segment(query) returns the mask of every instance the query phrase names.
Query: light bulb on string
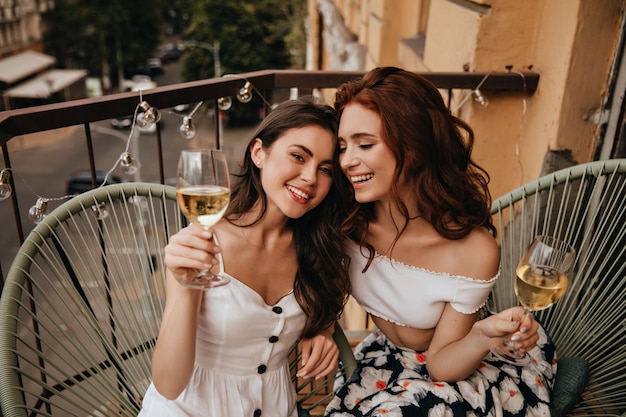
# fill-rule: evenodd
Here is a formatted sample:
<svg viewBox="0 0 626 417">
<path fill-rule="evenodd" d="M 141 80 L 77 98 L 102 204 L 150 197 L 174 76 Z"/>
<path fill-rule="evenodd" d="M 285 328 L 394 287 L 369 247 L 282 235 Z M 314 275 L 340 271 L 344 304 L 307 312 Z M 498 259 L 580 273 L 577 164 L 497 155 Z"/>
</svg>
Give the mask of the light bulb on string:
<svg viewBox="0 0 626 417">
<path fill-rule="evenodd" d="M 9 181 L 10 179 L 10 174 L 8 169 L 3 169 L 0 173 L 0 201 L 7 199 L 11 195 L 12 189 Z"/>
<path fill-rule="evenodd" d="M 47 210 L 48 200 L 44 198 L 39 197 L 36 202 L 29 210 L 28 216 L 31 221 L 36 224 L 40 223 L 48 214 Z"/>
<path fill-rule="evenodd" d="M 192 122 L 192 117 L 188 116 L 185 116 L 181 125 L 179 128 L 179 132 L 185 139 L 190 140 L 195 137 L 196 133 L 196 130 Z"/>
<path fill-rule="evenodd" d="M 477 103 L 482 107 L 487 107 L 489 103 L 487 99 L 483 95 L 479 89 L 475 89 L 472 93 L 475 102 Z"/>
<path fill-rule="evenodd" d="M 139 165 L 138 161 L 131 156 L 129 152 L 123 152 L 120 157 L 120 163 L 124 172 L 128 175 L 132 175 L 136 173 L 139 169 Z"/>
<path fill-rule="evenodd" d="M 104 202 L 94 205 L 90 206 L 97 220 L 102 220 L 106 219 L 109 215 L 109 213 Z"/>
<path fill-rule="evenodd" d="M 139 107 L 142 111 L 137 116 L 137 124 L 141 127 L 147 127 L 160 121 L 161 117 L 160 111 L 156 108 L 152 106 L 146 101 L 142 101 L 139 105 Z"/>
<path fill-rule="evenodd" d="M 231 97 L 227 96 L 216 99 L 219 110 L 224 111 L 225 111 L 229 110 L 232 106 L 232 101 Z"/>
<path fill-rule="evenodd" d="M 237 95 L 237 99 L 242 103 L 249 103 L 252 99 L 251 83 L 247 80 L 246 82 Z"/>
</svg>

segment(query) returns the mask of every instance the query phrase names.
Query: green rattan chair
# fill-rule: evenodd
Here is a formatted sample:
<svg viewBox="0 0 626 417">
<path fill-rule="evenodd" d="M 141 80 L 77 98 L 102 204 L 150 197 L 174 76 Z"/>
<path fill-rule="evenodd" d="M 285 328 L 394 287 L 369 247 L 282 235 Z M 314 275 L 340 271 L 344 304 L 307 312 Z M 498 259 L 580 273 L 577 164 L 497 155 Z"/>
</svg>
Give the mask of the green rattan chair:
<svg viewBox="0 0 626 417">
<path fill-rule="evenodd" d="M 20 249 L 7 276 L 0 303 L 0 400 L 3 417 L 50 416 L 135 416 L 151 379 L 150 362 L 164 307 L 164 280 L 163 249 L 170 235 L 178 230 L 184 222 L 176 205 L 174 188 L 157 184 L 125 183 L 98 188 L 80 195 L 60 205 L 33 229 Z M 303 415 L 323 407 L 332 394 L 334 378 L 314 382 L 295 379 Z M 341 350 L 342 371 L 351 371 L 355 365 L 351 350 L 341 328 L 337 325 L 336 338 Z M 292 355 L 297 360 L 297 348 Z"/>
<path fill-rule="evenodd" d="M 514 294 L 515 267 L 523 252 L 535 235 L 544 234 L 556 236 L 571 243 L 578 251 L 575 269 L 567 292 L 563 298 L 550 308 L 536 313 L 536 317 L 545 325 L 557 348 L 558 362 L 554 396 L 552 402 L 552 416 L 560 416 L 567 412 L 577 416 L 624 416 L 626 411 L 626 159 L 591 162 L 567 168 L 542 177 L 503 196 L 492 204 L 492 213 L 499 233 L 502 255 L 502 275 L 494 288 L 488 307 L 495 312 L 518 304 Z"/>
</svg>

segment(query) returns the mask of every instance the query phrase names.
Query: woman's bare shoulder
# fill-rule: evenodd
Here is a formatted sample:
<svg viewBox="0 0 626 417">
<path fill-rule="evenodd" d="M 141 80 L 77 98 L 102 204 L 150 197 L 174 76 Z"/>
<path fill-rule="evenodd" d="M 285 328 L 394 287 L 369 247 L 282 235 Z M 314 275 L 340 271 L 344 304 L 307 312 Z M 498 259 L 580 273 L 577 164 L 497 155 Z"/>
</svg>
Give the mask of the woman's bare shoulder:
<svg viewBox="0 0 626 417">
<path fill-rule="evenodd" d="M 456 266 L 464 271 L 461 275 L 482 280 L 488 280 L 497 275 L 500 263 L 500 250 L 496 240 L 490 232 L 486 229 L 481 227 L 473 230 L 465 237 L 459 240 L 455 252 L 455 256 L 457 260 Z"/>
</svg>

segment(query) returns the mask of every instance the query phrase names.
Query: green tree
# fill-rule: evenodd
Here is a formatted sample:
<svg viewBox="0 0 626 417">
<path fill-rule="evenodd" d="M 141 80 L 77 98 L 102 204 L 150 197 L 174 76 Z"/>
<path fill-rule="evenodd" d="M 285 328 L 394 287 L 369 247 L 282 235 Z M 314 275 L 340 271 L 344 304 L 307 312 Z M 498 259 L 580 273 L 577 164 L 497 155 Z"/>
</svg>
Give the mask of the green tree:
<svg viewBox="0 0 626 417">
<path fill-rule="evenodd" d="M 282 69 L 302 67 L 305 47 L 304 20 L 306 13 L 306 0 L 230 0 L 226 2 L 222 0 L 197 0 L 193 2 L 182 0 L 178 4 L 180 8 L 189 7 L 189 24 L 184 33 L 185 40 L 211 44 L 216 41 L 220 43 L 219 57 L 222 74 L 236 74 L 267 69 Z M 205 48 L 190 48 L 186 53 L 182 77 L 186 81 L 210 78 L 215 76 L 215 65 L 213 53 Z M 233 107 L 228 113 L 230 120 L 239 123 L 249 123 L 258 121 L 259 109 L 265 104 L 256 94 L 252 103 L 244 104 L 233 101 Z"/>
<path fill-rule="evenodd" d="M 162 38 L 163 7 L 162 0 L 135 0 L 131 3 L 121 0 L 57 0 L 54 9 L 44 15 L 45 32 L 44 37 L 44 48 L 47 53 L 56 57 L 59 68 L 86 68 L 91 75 L 103 75 L 108 72 L 116 82 L 118 75 L 126 76 L 131 72 L 144 67 L 147 59 L 153 56 Z"/>
</svg>

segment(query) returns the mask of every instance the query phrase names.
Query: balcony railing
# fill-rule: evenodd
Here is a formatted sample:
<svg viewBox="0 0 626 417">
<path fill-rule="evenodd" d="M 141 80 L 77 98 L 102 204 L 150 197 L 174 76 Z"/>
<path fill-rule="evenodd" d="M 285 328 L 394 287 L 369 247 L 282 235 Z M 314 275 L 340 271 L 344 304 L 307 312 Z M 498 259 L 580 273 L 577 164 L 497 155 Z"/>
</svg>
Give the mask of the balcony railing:
<svg viewBox="0 0 626 417">
<path fill-rule="evenodd" d="M 72 126 L 83 126 L 90 172 L 93 188 L 97 187 L 95 155 L 92 140 L 92 122 L 133 114 L 138 103 L 139 92 L 129 92 L 110 95 L 0 112 L 0 139 L 5 169 L 12 170 L 8 144 L 14 137 Z M 292 70 L 268 70 L 164 86 L 141 92 L 141 98 L 156 108 L 165 109 L 181 104 L 204 102 L 217 102 L 218 98 L 236 95 L 247 80 L 254 89 L 267 97 L 275 90 L 296 88 L 300 95 L 309 94 L 316 90 L 336 88 L 339 84 L 363 74 L 362 72 L 302 71 Z M 453 90 L 474 90 L 479 86 L 481 91 L 498 91 L 531 94 L 535 92 L 539 78 L 538 73 L 421 73 L 439 88 L 448 91 L 447 97 L 453 97 Z M 10 202 L 3 200 L 0 204 L 12 204 L 13 218 L 17 234 L 15 249 L 23 243 L 26 231 L 21 220 L 25 212 L 19 202 L 20 189 L 16 187 L 15 175 L 11 175 L 9 181 L 12 191 Z M 157 124 L 156 141 L 156 151 L 160 182 L 165 184 L 164 161 L 161 126 Z M 219 122 L 215 124 L 215 135 L 218 146 L 223 140 Z M 10 266 L 0 263 L 0 284 L 4 283 L 4 272 Z M 220 120 L 218 105 L 214 105 L 215 120 Z M 8 218 L 3 223 L 8 228 Z"/>
</svg>

